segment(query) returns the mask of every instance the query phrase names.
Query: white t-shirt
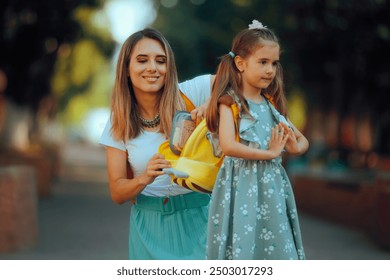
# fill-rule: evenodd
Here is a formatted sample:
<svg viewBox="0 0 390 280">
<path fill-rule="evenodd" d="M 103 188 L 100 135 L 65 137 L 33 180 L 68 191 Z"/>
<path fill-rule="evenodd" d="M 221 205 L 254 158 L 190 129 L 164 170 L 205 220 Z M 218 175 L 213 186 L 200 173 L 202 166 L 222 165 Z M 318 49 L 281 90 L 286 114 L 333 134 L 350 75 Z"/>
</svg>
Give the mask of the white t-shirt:
<svg viewBox="0 0 390 280">
<path fill-rule="evenodd" d="M 128 160 L 132 168 L 135 177 L 140 175 L 146 170 L 146 166 L 151 157 L 158 151 L 160 144 L 166 140 L 163 134 L 156 132 L 144 131 L 137 137 L 126 142 L 126 144 L 122 141 L 118 141 L 113 138 L 110 132 L 111 124 L 110 120 L 108 120 L 100 139 L 99 144 L 116 148 L 128 152 Z M 202 75 L 181 83 L 179 85 L 180 90 L 192 101 L 195 106 L 200 106 L 206 101 L 210 94 L 211 87 L 210 82 L 211 75 L 207 74 L 208 75 Z M 187 193 L 191 191 L 174 184 L 170 187 L 171 183 L 171 177 L 168 175 L 162 175 L 157 177 L 152 183 L 146 186 L 142 192 L 144 195 L 161 197 L 170 195 L 173 196 Z"/>
</svg>

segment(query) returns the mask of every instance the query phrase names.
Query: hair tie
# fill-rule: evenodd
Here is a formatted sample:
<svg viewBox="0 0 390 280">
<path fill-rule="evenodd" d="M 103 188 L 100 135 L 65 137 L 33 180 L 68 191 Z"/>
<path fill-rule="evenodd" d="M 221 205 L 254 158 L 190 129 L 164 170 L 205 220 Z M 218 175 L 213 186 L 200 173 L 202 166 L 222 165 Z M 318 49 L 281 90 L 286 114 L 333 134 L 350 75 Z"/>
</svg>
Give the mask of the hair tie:
<svg viewBox="0 0 390 280">
<path fill-rule="evenodd" d="M 235 57 L 235 55 L 231 50 L 228 54 L 233 58 Z"/>
</svg>

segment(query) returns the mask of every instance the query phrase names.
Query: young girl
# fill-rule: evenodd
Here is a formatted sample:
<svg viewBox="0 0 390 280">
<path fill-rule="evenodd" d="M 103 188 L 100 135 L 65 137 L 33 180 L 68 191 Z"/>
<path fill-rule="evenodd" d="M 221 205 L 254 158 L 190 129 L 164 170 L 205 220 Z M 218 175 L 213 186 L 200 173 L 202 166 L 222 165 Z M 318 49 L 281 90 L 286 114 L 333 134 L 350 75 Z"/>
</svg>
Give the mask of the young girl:
<svg viewBox="0 0 390 280">
<path fill-rule="evenodd" d="M 279 61 L 280 49 L 277 36 L 255 19 L 249 27 L 237 34 L 233 42 L 232 51 L 222 57 L 217 73 L 210 103 L 206 116 L 209 131 L 218 133 L 221 148 L 225 155 L 224 162 L 220 170 L 213 190 L 209 214 L 207 252 L 207 259 L 305 259 L 296 207 L 292 187 L 282 164 L 281 154 L 283 150 L 293 154 L 303 154 L 308 148 L 308 141 L 287 118 L 286 100 L 283 92 L 282 69 Z M 239 128 L 235 127 L 232 112 L 229 105 L 236 102 L 240 109 Z M 239 141 L 235 140 L 237 128 L 239 135 Z"/>
</svg>

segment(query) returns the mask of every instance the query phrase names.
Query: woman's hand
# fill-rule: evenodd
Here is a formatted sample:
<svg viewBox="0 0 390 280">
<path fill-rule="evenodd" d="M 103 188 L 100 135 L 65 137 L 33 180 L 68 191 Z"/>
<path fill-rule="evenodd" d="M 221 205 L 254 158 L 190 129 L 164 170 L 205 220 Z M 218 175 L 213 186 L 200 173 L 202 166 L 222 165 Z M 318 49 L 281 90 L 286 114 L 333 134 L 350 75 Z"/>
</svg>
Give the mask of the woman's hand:
<svg viewBox="0 0 390 280">
<path fill-rule="evenodd" d="M 169 161 L 165 160 L 163 155 L 159 154 L 156 154 L 152 156 L 152 157 L 148 162 L 146 167 L 146 171 L 142 174 L 140 179 L 141 183 L 145 185 L 145 186 L 153 182 L 157 176 L 159 176 L 165 174 L 162 170 L 163 168 L 167 168 L 171 167 L 171 165 Z"/>
<path fill-rule="evenodd" d="M 191 111 L 191 118 L 197 123 L 195 124 L 199 124 L 201 120 L 205 117 L 206 111 L 208 107 L 210 101 L 210 97 L 207 101 L 198 107 Z"/>
<path fill-rule="evenodd" d="M 274 158 L 278 157 L 281 153 L 283 150 L 290 135 L 289 135 L 288 131 L 286 132 L 284 127 L 280 124 L 279 124 L 272 128 L 272 132 L 268 150 L 272 153 L 273 157 Z"/>
</svg>

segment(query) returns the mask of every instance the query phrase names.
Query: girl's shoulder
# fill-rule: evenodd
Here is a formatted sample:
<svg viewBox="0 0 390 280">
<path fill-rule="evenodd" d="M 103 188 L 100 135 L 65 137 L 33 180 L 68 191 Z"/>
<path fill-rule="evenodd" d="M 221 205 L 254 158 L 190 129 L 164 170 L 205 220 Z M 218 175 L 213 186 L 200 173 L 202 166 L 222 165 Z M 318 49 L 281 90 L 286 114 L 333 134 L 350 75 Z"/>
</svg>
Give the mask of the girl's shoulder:
<svg viewBox="0 0 390 280">
<path fill-rule="evenodd" d="M 223 104 L 229 106 L 233 105 L 235 102 L 232 96 L 228 95 L 229 94 L 225 94 L 221 96 L 218 100 L 218 104 Z"/>
<path fill-rule="evenodd" d="M 237 105 L 239 102 L 238 98 L 235 92 L 230 87 L 228 88 L 227 88 L 225 92 L 218 100 L 218 104 L 223 104 L 229 106 L 230 106 L 236 103 Z"/>
</svg>

